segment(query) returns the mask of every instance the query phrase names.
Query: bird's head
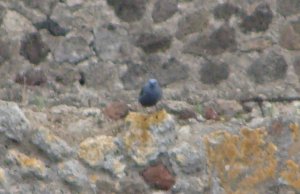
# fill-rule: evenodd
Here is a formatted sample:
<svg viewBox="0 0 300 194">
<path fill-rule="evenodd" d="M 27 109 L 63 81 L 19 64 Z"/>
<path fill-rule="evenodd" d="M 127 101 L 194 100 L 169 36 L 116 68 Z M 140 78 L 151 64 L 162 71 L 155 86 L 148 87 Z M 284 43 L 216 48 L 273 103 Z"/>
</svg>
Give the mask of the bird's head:
<svg viewBox="0 0 300 194">
<path fill-rule="evenodd" d="M 149 79 L 148 83 L 151 88 L 154 88 L 157 84 L 158 83 L 156 79 Z"/>
</svg>

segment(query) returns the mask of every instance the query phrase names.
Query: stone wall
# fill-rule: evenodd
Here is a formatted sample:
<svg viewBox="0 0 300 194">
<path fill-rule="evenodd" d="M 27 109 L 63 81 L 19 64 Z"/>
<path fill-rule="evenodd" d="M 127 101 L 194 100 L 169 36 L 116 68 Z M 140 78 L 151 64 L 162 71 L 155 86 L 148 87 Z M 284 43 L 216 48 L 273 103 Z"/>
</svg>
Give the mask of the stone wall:
<svg viewBox="0 0 300 194">
<path fill-rule="evenodd" d="M 247 192 L 274 193 L 299 192 L 299 175 L 298 132 L 299 95 L 300 53 L 300 0 L 292 0 L 139 0 L 0 0 L 0 100 L 0 132 L 4 134 L 0 139 L 0 173 L 1 193 L 165 193 L 200 193 Z M 127 134 L 128 126 L 123 123 L 129 110 L 137 111 L 137 97 L 141 86 L 150 77 L 156 77 L 162 86 L 164 97 L 160 106 L 168 111 L 162 126 L 150 125 L 150 131 L 137 131 Z M 136 133 L 142 149 L 133 146 L 130 137 Z M 130 114 L 129 122 L 141 124 L 139 116 Z M 250 128 L 265 127 L 265 130 L 238 130 L 246 126 Z M 248 142 L 256 142 L 257 147 L 249 148 Z M 250 157 L 260 161 L 255 166 Z M 283 101 L 294 102 L 289 104 L 275 103 Z M 227 177 L 231 177 L 235 182 L 228 182 Z M 219 128 L 225 131 L 211 133 Z M 263 162 L 269 160 L 270 166 Z M 149 136 L 149 142 L 144 139 Z M 157 178 L 161 184 L 156 184 Z M 161 176 L 156 172 L 163 172 Z"/>
</svg>

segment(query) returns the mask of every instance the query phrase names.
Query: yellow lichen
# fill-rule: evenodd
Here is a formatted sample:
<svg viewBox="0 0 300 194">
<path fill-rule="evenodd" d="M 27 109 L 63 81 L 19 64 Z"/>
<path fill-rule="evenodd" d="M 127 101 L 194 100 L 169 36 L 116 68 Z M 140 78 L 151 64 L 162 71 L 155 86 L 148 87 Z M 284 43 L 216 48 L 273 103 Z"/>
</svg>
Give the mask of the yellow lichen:
<svg viewBox="0 0 300 194">
<path fill-rule="evenodd" d="M 232 134 L 225 131 L 220 131 L 214 132 L 205 137 L 209 165 L 211 170 L 217 173 L 223 187 L 227 193 L 256 193 L 254 188 L 262 182 L 274 177 L 276 172 L 277 162 L 275 155 L 277 148 L 274 144 L 265 142 L 266 131 L 262 129 L 257 129 L 253 130 L 247 129 L 241 129 L 240 134 L 238 135 Z"/>
<path fill-rule="evenodd" d="M 292 133 L 291 132 L 293 140 L 296 141 L 298 140 L 299 134 L 299 124 L 297 123 L 291 123 L 289 126 L 290 129 Z"/>
<path fill-rule="evenodd" d="M 15 159 L 15 160 L 22 168 L 27 169 L 36 170 L 44 174 L 46 170 L 46 168 L 43 162 L 35 158 L 31 157 L 28 156 L 15 150 L 10 150 L 9 153 L 11 156 L 11 157 Z"/>
<path fill-rule="evenodd" d="M 145 144 L 150 141 L 151 143 L 152 137 L 151 139 L 151 134 L 147 129 L 152 125 L 157 124 L 161 122 L 167 117 L 167 112 L 164 110 L 162 110 L 149 115 L 134 112 L 130 112 L 124 121 L 129 122 L 129 130 L 131 130 L 131 135 L 130 133 L 129 138 L 126 138 L 126 145 L 129 147 L 137 140 L 142 143 Z"/>
<path fill-rule="evenodd" d="M 281 172 L 280 174 L 283 179 L 291 186 L 298 190 L 300 190 L 300 168 L 298 164 L 291 160 L 287 160 L 289 161 L 286 161 L 286 169 Z"/>
</svg>

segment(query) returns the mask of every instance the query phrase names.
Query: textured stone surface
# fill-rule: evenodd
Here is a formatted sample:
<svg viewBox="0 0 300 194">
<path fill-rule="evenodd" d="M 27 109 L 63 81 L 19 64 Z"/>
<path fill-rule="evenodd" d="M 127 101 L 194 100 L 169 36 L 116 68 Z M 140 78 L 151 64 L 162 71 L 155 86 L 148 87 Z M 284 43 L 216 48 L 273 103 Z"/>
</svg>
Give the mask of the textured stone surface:
<svg viewBox="0 0 300 194">
<path fill-rule="evenodd" d="M 207 11 L 203 10 L 202 10 L 192 13 L 189 14 L 180 19 L 178 23 L 178 29 L 176 33 L 176 37 L 180 39 L 187 35 L 188 35 L 195 32 L 202 32 L 207 27 L 208 23 L 208 15 Z"/>
<path fill-rule="evenodd" d="M 230 69 L 228 64 L 224 63 L 216 62 L 212 62 L 208 61 L 203 64 L 199 72 L 201 81 L 206 84 L 218 84 L 222 81 L 227 79 L 229 77 Z"/>
<path fill-rule="evenodd" d="M 32 137 L 32 143 L 38 147 L 41 150 L 52 160 L 61 160 L 72 155 L 74 151 L 64 140 L 57 136 L 47 129 L 43 128 L 42 128 L 35 131 Z"/>
<path fill-rule="evenodd" d="M 16 103 L 10 102 L 0 101 L 0 132 L 4 133 L 7 138 L 14 140 L 18 142 L 22 141 L 25 135 L 29 133 L 31 130 L 30 124 L 24 114 Z"/>
<path fill-rule="evenodd" d="M 47 169 L 44 163 L 38 159 L 28 156 L 16 150 L 12 149 L 10 150 L 9 150 L 7 155 L 6 158 L 7 161 L 15 165 L 21 166 L 16 170 L 20 170 L 20 173 L 25 175 L 26 176 L 33 175 L 39 178 L 45 178 L 47 175 Z"/>
<path fill-rule="evenodd" d="M 209 55 L 217 55 L 222 53 L 226 51 L 233 51 L 236 49 L 235 30 L 226 24 L 221 26 L 221 27 L 217 29 L 208 36 L 206 35 L 201 35 L 199 36 L 195 39 L 189 41 L 184 47 L 184 52 L 187 53 L 191 54 L 204 56 L 208 54 Z"/>
<path fill-rule="evenodd" d="M 136 45 L 142 48 L 144 52 L 149 53 L 157 52 L 159 51 L 163 51 L 167 49 L 171 46 L 172 41 L 172 37 L 171 36 L 168 32 L 162 31 L 158 31 L 154 32 L 148 32 L 140 34 L 136 42 Z"/>
<path fill-rule="evenodd" d="M 273 18 L 273 14 L 268 4 L 264 3 L 260 4 L 255 8 L 255 10 L 251 15 L 247 16 L 244 17 L 242 22 L 241 24 L 241 28 L 242 28 L 244 32 L 255 31 L 257 32 L 266 31 L 271 23 Z"/>
<path fill-rule="evenodd" d="M 123 118 L 128 114 L 129 108 L 124 102 L 113 102 L 107 106 L 104 110 L 104 114 L 108 117 L 112 119 L 117 120 Z"/>
<path fill-rule="evenodd" d="M 59 164 L 58 166 L 59 168 L 58 172 L 59 176 L 61 176 L 64 181 L 71 185 L 79 188 L 82 189 L 82 188 L 87 186 L 88 180 L 87 173 L 84 167 L 76 160 L 70 160 Z"/>
<path fill-rule="evenodd" d="M 279 54 L 274 52 L 271 52 L 266 54 L 262 57 L 253 62 L 253 63 L 248 69 L 248 74 L 256 83 L 261 84 L 267 82 L 275 81 L 276 80 L 285 78 L 288 66 L 284 58 L 284 57 Z"/>
<path fill-rule="evenodd" d="M 177 1 L 167 0 L 159 0 L 161 1 L 156 1 L 156 2 L 153 9 L 152 14 L 153 21 L 157 23 L 161 22 L 166 20 L 175 14 L 178 9 L 177 5 Z"/>
<path fill-rule="evenodd" d="M 35 86 L 41 85 L 46 83 L 47 81 L 47 77 L 45 73 L 42 69 L 38 68 L 33 68 L 29 69 L 24 72 L 20 72 L 16 75 L 15 79 L 15 83 L 16 82 L 20 84 L 23 84 Z"/>
<path fill-rule="evenodd" d="M 136 21 L 141 19 L 144 14 L 146 9 L 146 5 L 147 1 L 145 0 L 107 0 L 107 3 L 112 6 L 113 6 L 116 15 L 121 19 L 127 22 L 131 22 Z"/>
<path fill-rule="evenodd" d="M 238 16 L 243 14 L 242 10 L 238 7 L 235 5 L 231 3 L 224 3 L 222 4 L 218 4 L 214 9 L 214 15 L 217 19 L 221 19 L 228 20 L 234 15 L 238 15 Z"/>
<path fill-rule="evenodd" d="M 288 16 L 299 13 L 300 3 L 299 1 L 295 0 L 277 0 L 277 8 L 278 12 L 284 16 Z"/>
<path fill-rule="evenodd" d="M 0 102 L 0 193 L 68 194 L 75 193 L 159 194 L 166 193 L 190 194 L 207 193 L 297 193 L 300 189 L 299 119 L 300 114 L 299 91 L 300 5 L 298 0 L 233 0 L 229 1 L 207 0 L 200 1 L 182 0 L 88 0 L 1 0 L 0 8 L 0 99 L 18 102 Z M 163 96 L 157 107 L 143 108 L 138 105 L 137 99 L 141 86 L 150 78 L 156 78 L 161 84 Z M 158 164 L 162 165 L 170 179 L 157 187 L 170 190 L 165 191 L 148 184 L 140 173 Z M 110 103 L 123 101 L 128 106 L 121 111 L 123 105 L 113 111 L 117 121 L 104 114 L 106 108 L 111 107 Z M 160 178 L 161 172 L 154 174 L 155 170 L 150 174 L 154 182 Z M 136 112 L 127 114 L 128 109 Z"/>
<path fill-rule="evenodd" d="M 87 58 L 92 55 L 92 53 L 86 40 L 81 37 L 72 37 L 64 39 L 58 44 L 58 45 L 52 52 L 56 61 L 60 63 L 64 62 L 75 63 L 81 62 Z"/>
<path fill-rule="evenodd" d="M 49 49 L 47 45 L 42 41 L 40 34 L 37 33 L 27 34 L 22 42 L 20 50 L 20 54 L 26 58 L 32 63 L 37 64 L 44 60 L 44 59 L 47 55 L 49 51 Z"/>
<path fill-rule="evenodd" d="M 163 164 L 158 164 L 156 165 L 147 167 L 142 173 L 141 171 L 141 175 L 147 184 L 148 184 L 155 187 L 156 188 L 164 190 L 169 190 L 175 182 L 175 178 Z"/>
</svg>

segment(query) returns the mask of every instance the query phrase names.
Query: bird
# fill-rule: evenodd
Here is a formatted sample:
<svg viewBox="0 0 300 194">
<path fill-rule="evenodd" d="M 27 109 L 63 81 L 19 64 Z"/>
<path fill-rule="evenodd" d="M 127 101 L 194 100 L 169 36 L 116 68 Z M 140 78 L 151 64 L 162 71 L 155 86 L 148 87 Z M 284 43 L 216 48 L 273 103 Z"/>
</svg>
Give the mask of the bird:
<svg viewBox="0 0 300 194">
<path fill-rule="evenodd" d="M 148 81 L 142 88 L 139 95 L 139 103 L 144 107 L 148 107 L 155 106 L 157 103 L 162 97 L 162 90 L 157 80 L 152 78 L 148 80 Z"/>
</svg>

